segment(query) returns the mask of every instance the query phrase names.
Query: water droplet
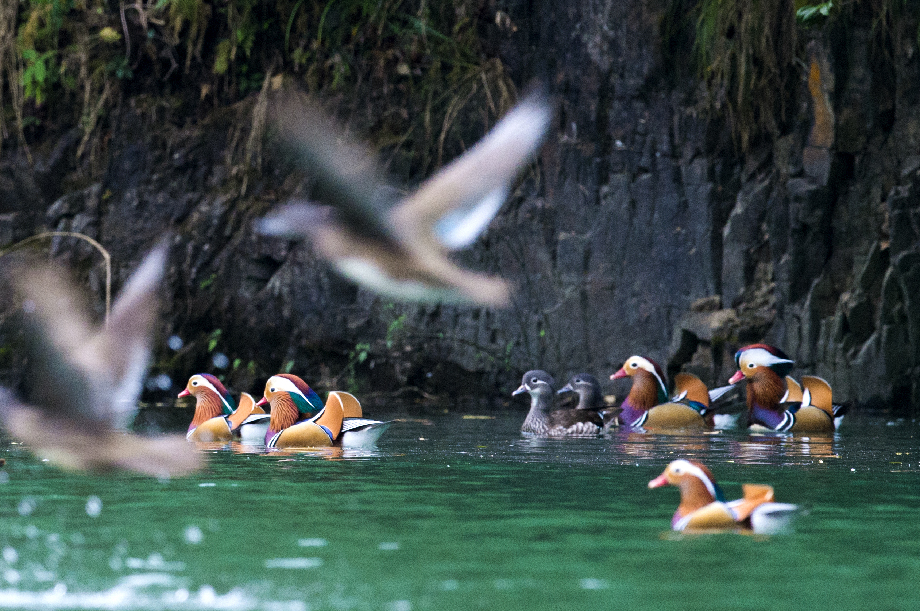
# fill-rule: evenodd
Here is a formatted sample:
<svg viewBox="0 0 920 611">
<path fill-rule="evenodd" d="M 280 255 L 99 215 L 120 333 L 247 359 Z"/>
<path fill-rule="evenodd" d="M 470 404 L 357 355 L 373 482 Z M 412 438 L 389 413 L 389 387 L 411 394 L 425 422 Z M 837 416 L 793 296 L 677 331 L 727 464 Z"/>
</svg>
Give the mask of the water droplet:
<svg viewBox="0 0 920 611">
<path fill-rule="evenodd" d="M 9 564 L 15 564 L 18 560 L 18 552 L 12 547 L 6 546 L 2 552 L 2 556 L 5 562 Z"/>
<path fill-rule="evenodd" d="M 459 583 L 457 580 L 449 579 L 450 580 L 445 580 L 441 582 L 441 589 L 445 591 L 453 591 L 459 589 Z"/>
<path fill-rule="evenodd" d="M 176 335 L 172 335 L 167 341 L 169 348 L 175 351 L 181 350 L 184 344 L 183 339 Z"/>
<path fill-rule="evenodd" d="M 92 495 L 87 500 L 85 508 L 87 515 L 94 518 L 99 516 L 102 510 L 103 505 L 102 501 L 98 496 Z"/>
<path fill-rule="evenodd" d="M 216 599 L 216 594 L 214 588 L 207 584 L 200 587 L 198 594 L 198 600 L 200 604 L 209 605 L 213 605 Z"/>
<path fill-rule="evenodd" d="M 215 353 L 212 358 L 212 363 L 215 368 L 222 369 L 227 368 L 229 364 L 229 358 L 225 354 L 221 353 Z"/>
<path fill-rule="evenodd" d="M 378 549 L 384 551 L 392 551 L 399 550 L 400 547 L 398 542 L 382 542 L 378 545 Z"/>
<path fill-rule="evenodd" d="M 197 526 L 191 525 L 186 528 L 184 532 L 184 538 L 187 544 L 198 544 L 202 542 L 203 538 L 203 533 L 201 529 Z"/>
<path fill-rule="evenodd" d="M 298 545 L 301 547 L 325 547 L 328 543 L 326 539 L 320 538 L 306 538 L 298 540 Z"/>
<path fill-rule="evenodd" d="M 323 565 L 323 559 L 314 557 L 298 557 L 296 558 L 279 558 L 267 559 L 264 564 L 266 569 L 304 569 L 317 568 Z"/>
<path fill-rule="evenodd" d="M 582 589 L 589 590 L 594 590 L 607 589 L 610 585 L 606 581 L 602 579 L 590 578 L 585 578 L 580 580 L 579 584 Z"/>
<path fill-rule="evenodd" d="M 18 509 L 18 513 L 22 516 L 28 516 L 34 511 L 36 506 L 36 502 L 34 498 L 30 497 L 26 497 L 19 502 Z"/>
<path fill-rule="evenodd" d="M 411 611 L 412 607 L 411 602 L 407 600 L 399 600 L 390 602 L 387 606 L 388 611 Z"/>
<path fill-rule="evenodd" d="M 4 571 L 3 576 L 6 581 L 11 584 L 15 584 L 19 582 L 21 578 L 19 571 L 12 569 L 8 569 Z"/>
</svg>

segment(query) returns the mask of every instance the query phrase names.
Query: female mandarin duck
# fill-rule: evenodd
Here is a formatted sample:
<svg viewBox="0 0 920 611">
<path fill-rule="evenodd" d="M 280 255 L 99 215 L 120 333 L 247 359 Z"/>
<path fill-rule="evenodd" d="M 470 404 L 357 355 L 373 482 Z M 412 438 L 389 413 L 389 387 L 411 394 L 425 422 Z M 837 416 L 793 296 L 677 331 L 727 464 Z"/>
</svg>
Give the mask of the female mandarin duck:
<svg viewBox="0 0 920 611">
<path fill-rule="evenodd" d="M 612 375 L 611 380 L 631 377 L 633 381 L 630 393 L 621 405 L 621 411 L 618 416 L 621 426 L 649 430 L 694 429 L 712 428 L 712 421 L 707 411 L 709 400 L 705 385 L 697 377 L 690 374 L 680 374 L 674 400 L 669 401 L 664 381 L 664 375 L 659 365 L 650 359 L 639 356 L 633 356 L 626 361 L 622 368 Z"/>
<path fill-rule="evenodd" d="M 823 379 L 813 376 L 802 376 L 803 391 L 796 382 L 787 376 L 794 363 L 779 349 L 766 344 L 754 344 L 739 349 L 734 357 L 739 369 L 728 381 L 733 385 L 746 379 L 748 383 L 747 388 L 748 424 L 754 426 L 761 426 L 773 431 L 788 432 L 834 432 L 839 420 L 840 408 L 833 405 L 831 388 Z"/>
<path fill-rule="evenodd" d="M 797 505 L 773 502 L 774 492 L 772 486 L 756 484 L 746 484 L 742 486 L 743 498 L 734 501 L 726 502 L 723 494 L 708 468 L 700 463 L 681 459 L 671 462 L 663 473 L 648 483 L 649 489 L 670 485 L 678 487 L 681 495 L 681 501 L 672 519 L 672 529 L 676 531 L 695 532 L 713 532 L 728 531 L 751 532 L 762 534 L 771 534 L 787 530 L 791 522 L 801 511 Z"/>
<path fill-rule="evenodd" d="M 185 389 L 179 393 L 178 398 L 193 396 L 196 400 L 195 412 L 186 436 L 190 441 L 213 442 L 229 441 L 237 437 L 245 444 L 263 444 L 269 421 L 269 415 L 260 407 L 256 405 L 252 396 L 244 392 L 237 407 L 229 392 L 217 378 L 210 374 L 197 374 L 190 377 Z"/>
<path fill-rule="evenodd" d="M 558 390 L 557 394 L 572 392 L 578 394 L 579 400 L 575 409 L 596 412 L 603 420 L 605 429 L 616 421 L 616 410 L 609 410 L 605 402 L 602 389 L 599 382 L 593 375 L 585 373 L 574 374 L 565 386 Z"/>
<path fill-rule="evenodd" d="M 543 437 L 575 437 L 596 436 L 603 431 L 603 419 L 593 410 L 572 409 L 552 410 L 554 395 L 554 380 L 546 371 L 532 370 L 524 374 L 521 385 L 511 395 L 515 396 L 527 392 L 531 397 L 531 408 L 520 430 L 524 435 Z"/>
</svg>

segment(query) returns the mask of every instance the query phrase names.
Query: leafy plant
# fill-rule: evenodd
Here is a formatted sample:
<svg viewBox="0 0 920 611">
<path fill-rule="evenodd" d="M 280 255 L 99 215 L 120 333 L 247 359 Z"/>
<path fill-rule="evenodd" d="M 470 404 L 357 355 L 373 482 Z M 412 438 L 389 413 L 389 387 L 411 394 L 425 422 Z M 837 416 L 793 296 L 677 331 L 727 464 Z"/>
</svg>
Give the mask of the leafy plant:
<svg viewBox="0 0 920 611">
<path fill-rule="evenodd" d="M 799 7 L 796 11 L 796 18 L 800 23 L 805 24 L 818 18 L 823 17 L 828 17 L 834 5 L 833 1 L 829 1 L 816 4 L 807 4 Z"/>
</svg>

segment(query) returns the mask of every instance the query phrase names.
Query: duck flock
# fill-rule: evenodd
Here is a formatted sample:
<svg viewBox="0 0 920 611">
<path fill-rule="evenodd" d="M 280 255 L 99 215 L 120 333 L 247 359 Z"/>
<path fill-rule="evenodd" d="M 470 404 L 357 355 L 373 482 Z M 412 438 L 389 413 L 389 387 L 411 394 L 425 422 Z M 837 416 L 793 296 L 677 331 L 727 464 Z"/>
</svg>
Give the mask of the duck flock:
<svg viewBox="0 0 920 611">
<path fill-rule="evenodd" d="M 150 252 L 124 286 L 105 324 L 95 326 L 66 275 L 48 264 L 28 259 L 7 267 L 10 282 L 21 298 L 30 371 L 27 402 L 0 388 L 0 420 L 7 431 L 39 455 L 65 468 L 98 471 L 125 469 L 160 477 L 185 475 L 201 468 L 205 461 L 193 442 L 239 441 L 269 448 L 300 448 L 373 445 L 391 423 L 365 418 L 358 398 L 344 391 L 331 391 L 325 402 L 302 378 L 284 372 L 270 377 L 258 402 L 246 392 L 236 401 L 216 376 L 206 373 L 192 375 L 179 396 L 195 398 L 195 413 L 186 435 L 146 437 L 128 433 L 149 361 L 158 294 L 167 259 L 165 240 Z M 256 227 L 261 233 L 312 240 L 315 254 L 352 279 L 370 289 L 398 299 L 504 306 L 510 292 L 505 281 L 457 267 L 446 256 L 447 251 L 471 244 L 505 201 L 515 178 L 537 151 L 553 116 L 543 93 L 532 93 L 510 112 L 483 140 L 407 196 L 385 183 L 379 166 L 361 146 L 338 133 L 321 111 L 281 104 L 275 118 L 311 171 L 319 193 L 331 208 L 304 202 L 280 206 Z M 710 390 L 696 375 L 678 373 L 669 394 L 661 367 L 648 357 L 632 356 L 610 378 L 632 380 L 631 391 L 618 407 L 607 405 L 598 380 L 587 372 L 575 375 L 557 393 L 577 393 L 577 407 L 557 410 L 554 377 L 542 370 L 527 371 L 514 395 L 529 394 L 531 406 L 520 431 L 527 437 L 597 437 L 615 429 L 634 431 L 705 431 L 730 425 L 777 432 L 834 433 L 843 413 L 833 404 L 830 386 L 818 377 L 804 376 L 800 384 L 788 376 L 794 362 L 779 349 L 763 343 L 742 347 L 734 357 L 738 368 L 726 387 Z M 742 499 L 727 502 L 709 470 L 702 464 L 681 459 L 673 462 L 647 486 L 677 485 L 682 499 L 671 525 L 676 530 L 740 529 L 771 533 L 799 512 L 797 506 L 774 502 L 771 486 L 745 484 Z M 746 380 L 747 411 L 733 413 L 718 404 L 726 389 Z"/>
</svg>

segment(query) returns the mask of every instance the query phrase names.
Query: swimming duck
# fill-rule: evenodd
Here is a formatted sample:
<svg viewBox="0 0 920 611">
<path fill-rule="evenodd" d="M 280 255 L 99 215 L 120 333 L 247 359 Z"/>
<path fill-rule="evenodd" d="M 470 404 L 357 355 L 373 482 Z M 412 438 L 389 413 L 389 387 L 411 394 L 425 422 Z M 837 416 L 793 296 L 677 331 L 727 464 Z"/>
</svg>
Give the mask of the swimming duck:
<svg viewBox="0 0 920 611">
<path fill-rule="evenodd" d="M 210 374 L 197 374 L 190 377 L 185 389 L 178 394 L 178 398 L 194 396 L 196 400 L 195 412 L 186 436 L 190 441 L 211 442 L 229 441 L 237 437 L 245 444 L 263 444 L 269 421 L 269 415 L 260 407 L 256 405 L 252 396 L 243 391 L 238 408 L 229 392 L 217 378 Z"/>
<path fill-rule="evenodd" d="M 276 105 L 275 122 L 308 167 L 322 200 L 334 208 L 324 208 L 303 201 L 278 207 L 258 224 L 258 232 L 297 239 L 309 238 L 317 254 L 331 262 L 338 272 L 374 291 L 403 300 L 466 303 L 503 306 L 509 302 L 510 290 L 503 280 L 460 267 L 447 258 L 447 251 L 469 246 L 487 226 L 505 200 L 518 173 L 532 160 L 550 123 L 552 109 L 542 93 L 533 93 L 520 102 L 477 144 L 406 196 L 386 183 L 382 169 L 364 147 L 348 138 L 325 113 L 306 104 L 290 102 Z"/>
<path fill-rule="evenodd" d="M 344 416 L 340 436 L 336 444 L 345 447 L 357 448 L 374 446 L 379 438 L 389 427 L 391 423 L 382 421 L 364 418 L 361 405 L 357 398 L 351 394 L 343 391 L 330 391 L 330 397 L 334 394 L 342 404 Z"/>
<path fill-rule="evenodd" d="M 711 419 L 707 419 L 706 413 L 709 399 L 705 391 L 705 385 L 697 377 L 690 374 L 683 374 L 679 380 L 687 387 L 679 389 L 675 398 L 669 401 L 664 380 L 664 375 L 659 365 L 651 359 L 640 356 L 631 356 L 617 372 L 611 375 L 611 379 L 632 378 L 632 388 L 621 406 L 621 411 L 618 417 L 621 425 L 636 429 L 654 430 L 701 429 L 712 427 Z M 698 388 L 702 384 L 702 393 Z"/>
<path fill-rule="evenodd" d="M 32 370 L 27 382 L 32 398 L 32 405 L 22 403 L 6 390 L 0 388 L 0 419 L 10 434 L 24 442 L 35 453 L 62 467 L 80 470 L 106 471 L 114 468 L 130 470 L 158 477 L 182 475 L 198 470 L 203 464 L 203 457 L 179 435 L 145 437 L 126 432 L 137 411 L 138 399 L 150 356 L 151 334 L 157 319 L 158 294 L 167 258 L 167 247 L 164 241 L 149 252 L 125 284 L 114 304 L 107 322 L 101 327 L 94 326 L 77 289 L 61 271 L 45 263 L 31 261 L 12 266 L 11 281 L 22 297 L 26 315 L 28 348 Z"/>
<path fill-rule="evenodd" d="M 266 446 L 274 448 L 301 448 L 333 446 L 340 434 L 344 417 L 344 405 L 337 393 L 331 393 L 324 406 L 319 396 L 298 376 L 291 374 L 276 374 L 267 380 L 263 398 L 256 404 L 260 406 L 267 403 L 271 406 L 269 426 L 264 439 Z"/>
<path fill-rule="evenodd" d="M 557 391 L 557 394 L 572 392 L 577 393 L 579 400 L 576 409 L 596 412 L 603 420 L 605 428 L 616 423 L 616 415 L 619 409 L 609 409 L 605 402 L 602 389 L 599 382 L 592 374 L 580 373 L 571 377 L 567 384 Z"/>
<path fill-rule="evenodd" d="M 742 486 L 743 498 L 734 501 L 726 502 L 723 494 L 708 468 L 698 462 L 681 459 L 670 463 L 663 473 L 648 483 L 649 489 L 670 485 L 678 487 L 681 495 L 681 501 L 672 519 L 672 529 L 676 531 L 693 532 L 710 532 L 733 531 L 772 534 L 788 530 L 790 523 L 802 510 L 796 505 L 774 502 L 774 492 L 772 486 L 756 484 L 746 484 Z"/>
<path fill-rule="evenodd" d="M 748 424 L 754 426 L 760 426 L 773 431 L 786 432 L 834 432 L 841 410 L 832 404 L 832 391 L 827 381 L 815 376 L 802 376 L 802 389 L 788 375 L 795 362 L 778 348 L 765 344 L 754 344 L 742 348 L 736 352 L 735 359 L 739 370 L 728 380 L 732 385 L 747 379 Z"/>
<path fill-rule="evenodd" d="M 553 410 L 554 388 L 555 381 L 546 371 L 532 370 L 524 374 L 521 385 L 511 395 L 515 396 L 527 392 L 531 398 L 531 408 L 520 430 L 524 435 L 544 437 L 595 437 L 603 431 L 603 420 L 596 411 L 591 410 L 571 409 Z"/>
</svg>

